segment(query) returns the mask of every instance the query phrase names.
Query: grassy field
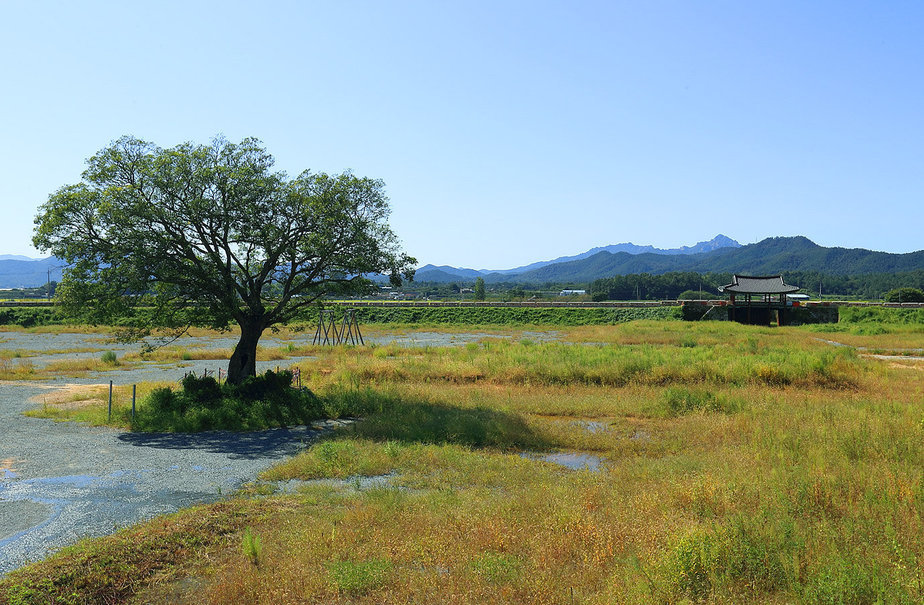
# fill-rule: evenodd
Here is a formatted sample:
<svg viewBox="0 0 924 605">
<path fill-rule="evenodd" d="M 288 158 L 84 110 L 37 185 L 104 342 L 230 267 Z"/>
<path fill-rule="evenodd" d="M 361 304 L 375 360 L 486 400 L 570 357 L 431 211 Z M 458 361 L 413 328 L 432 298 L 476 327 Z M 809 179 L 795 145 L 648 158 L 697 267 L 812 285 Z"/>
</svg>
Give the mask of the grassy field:
<svg viewBox="0 0 924 605">
<path fill-rule="evenodd" d="M 0 580 L 0 603 L 299 603 L 683 603 L 921 603 L 924 593 L 924 362 L 914 358 L 881 360 L 825 340 L 889 351 L 917 348 L 924 333 L 921 324 L 880 317 L 839 324 L 837 332 L 803 328 L 755 328 L 720 322 L 641 321 L 613 326 L 557 327 L 563 342 L 494 339 L 448 348 L 353 347 L 298 350 L 317 358 L 299 362 L 303 377 L 331 415 L 359 415 L 362 419 L 273 468 L 241 494 L 221 503 L 188 510 L 73 547 Z M 545 457 L 571 453 L 600 467 L 572 470 Z M 303 480 L 296 494 L 276 493 L 273 481 Z"/>
</svg>

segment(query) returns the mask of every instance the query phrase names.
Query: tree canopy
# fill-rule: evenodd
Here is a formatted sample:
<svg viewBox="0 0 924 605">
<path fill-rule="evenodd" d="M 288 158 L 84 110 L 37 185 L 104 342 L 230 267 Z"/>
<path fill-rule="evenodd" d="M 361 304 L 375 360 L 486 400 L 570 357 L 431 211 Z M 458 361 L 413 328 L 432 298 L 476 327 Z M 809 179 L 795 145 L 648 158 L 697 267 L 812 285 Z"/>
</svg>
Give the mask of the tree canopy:
<svg viewBox="0 0 924 605">
<path fill-rule="evenodd" d="M 290 321 L 325 294 L 363 292 L 372 286 L 365 274 L 386 273 L 397 284 L 413 277 L 414 259 L 404 254 L 388 223 L 390 210 L 382 181 L 345 173 L 331 175 L 306 171 L 294 178 L 273 170 L 274 159 L 255 138 L 233 143 L 219 137 L 207 145 L 184 143 L 168 150 L 132 137 L 123 137 L 89 159 L 80 183 L 59 188 L 39 209 L 33 243 L 68 263 L 57 296 L 70 309 L 84 311 L 87 318 L 100 323 L 131 316 L 138 336 L 154 327 L 185 328 L 197 322 L 222 330 L 236 323 L 241 327 L 241 338 L 229 362 L 228 375 L 233 383 L 255 374 L 256 345 L 265 328 Z M 146 313 L 131 313 L 139 305 L 147 309 Z"/>
<path fill-rule="evenodd" d="M 485 282 L 482 277 L 478 277 L 475 281 L 474 288 L 473 288 L 475 300 L 481 301 L 485 300 L 486 293 L 485 288 Z"/>
<path fill-rule="evenodd" d="M 887 302 L 924 302 L 924 291 L 916 288 L 906 287 L 891 290 L 885 294 L 883 298 Z"/>
</svg>

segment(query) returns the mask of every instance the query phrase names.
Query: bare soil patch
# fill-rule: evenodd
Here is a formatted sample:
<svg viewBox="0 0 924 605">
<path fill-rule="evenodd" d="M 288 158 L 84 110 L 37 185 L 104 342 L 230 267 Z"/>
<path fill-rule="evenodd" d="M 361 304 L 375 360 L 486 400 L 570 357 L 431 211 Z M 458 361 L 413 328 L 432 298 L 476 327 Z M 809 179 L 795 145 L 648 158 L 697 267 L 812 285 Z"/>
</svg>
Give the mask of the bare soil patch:
<svg viewBox="0 0 924 605">
<path fill-rule="evenodd" d="M 65 384 L 63 385 L 47 385 L 49 391 L 29 398 L 30 402 L 47 405 L 55 405 L 67 409 L 72 409 L 101 404 L 107 401 L 103 398 L 109 384 Z"/>
</svg>

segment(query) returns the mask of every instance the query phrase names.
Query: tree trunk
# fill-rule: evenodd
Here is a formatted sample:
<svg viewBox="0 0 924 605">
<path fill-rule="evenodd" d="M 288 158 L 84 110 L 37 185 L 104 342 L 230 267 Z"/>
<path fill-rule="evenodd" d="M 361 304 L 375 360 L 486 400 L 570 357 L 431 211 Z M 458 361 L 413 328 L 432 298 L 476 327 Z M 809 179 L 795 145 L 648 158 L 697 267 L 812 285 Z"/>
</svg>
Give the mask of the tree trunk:
<svg viewBox="0 0 924 605">
<path fill-rule="evenodd" d="M 248 377 L 256 375 L 256 351 L 258 342 L 264 329 L 264 325 L 260 320 L 251 322 L 241 323 L 241 337 L 229 361 L 227 381 L 232 384 L 238 384 Z"/>
</svg>

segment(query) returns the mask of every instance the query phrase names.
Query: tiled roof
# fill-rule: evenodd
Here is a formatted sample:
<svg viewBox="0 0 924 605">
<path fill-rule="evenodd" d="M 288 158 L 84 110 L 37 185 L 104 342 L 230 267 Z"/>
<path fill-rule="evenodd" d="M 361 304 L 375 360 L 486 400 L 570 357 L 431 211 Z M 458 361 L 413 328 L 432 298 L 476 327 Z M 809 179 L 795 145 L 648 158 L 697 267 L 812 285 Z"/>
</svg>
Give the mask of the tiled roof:
<svg viewBox="0 0 924 605">
<path fill-rule="evenodd" d="M 792 286 L 784 283 L 781 275 L 771 276 L 744 276 L 734 275 L 732 284 L 720 286 L 719 291 L 738 294 L 778 294 L 793 293 L 801 289 L 797 286 Z"/>
</svg>

